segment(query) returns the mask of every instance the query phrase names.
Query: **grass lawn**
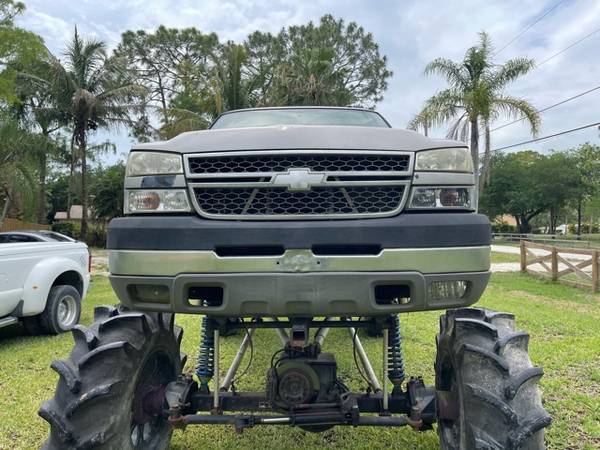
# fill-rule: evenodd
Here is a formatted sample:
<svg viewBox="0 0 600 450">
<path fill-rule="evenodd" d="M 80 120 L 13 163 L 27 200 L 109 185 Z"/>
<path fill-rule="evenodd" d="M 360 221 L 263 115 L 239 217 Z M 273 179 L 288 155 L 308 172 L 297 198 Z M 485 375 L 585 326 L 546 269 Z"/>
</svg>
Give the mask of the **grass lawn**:
<svg viewBox="0 0 600 450">
<path fill-rule="evenodd" d="M 546 407 L 555 420 L 547 434 L 548 448 L 553 449 L 600 449 L 600 295 L 593 296 L 583 291 L 534 279 L 518 274 L 495 274 L 479 306 L 516 313 L 519 327 L 532 333 L 530 348 L 533 361 L 543 367 L 546 374 L 542 380 L 542 388 Z M 0 329 L 0 449 L 26 449 L 39 448 L 46 436 L 49 427 L 36 413 L 41 402 L 52 396 L 58 376 L 48 366 L 53 359 L 65 357 L 73 344 L 70 334 L 54 337 L 29 337 L 18 327 Z M 173 449 L 208 448 L 246 449 L 317 448 L 353 448 L 438 449 L 436 432 L 417 433 L 409 429 L 363 428 L 336 428 L 321 434 L 313 434 L 285 427 L 262 427 L 246 430 L 242 436 L 237 436 L 231 427 L 218 426 L 204 427 L 190 426 L 185 432 L 175 431 L 172 443 Z M 411 375 L 423 375 L 427 383 L 433 383 L 434 340 L 439 312 L 402 315 L 407 372 Z M 280 343 L 271 330 L 258 330 L 254 336 L 255 358 L 251 372 L 238 384 L 238 389 L 262 389 L 268 361 Z M 324 351 L 335 351 L 338 360 L 340 376 L 354 389 L 363 389 L 364 385 L 353 366 L 350 338 L 345 330 L 332 330 L 325 343 Z M 116 303 L 107 279 L 96 277 L 86 302 L 81 322 L 90 324 L 94 305 Z M 192 370 L 199 333 L 199 318 L 192 316 L 179 316 L 177 320 L 186 330 L 183 344 L 184 350 L 190 356 L 187 370 Z M 234 357 L 241 335 L 224 339 L 222 368 Z M 364 338 L 364 344 L 376 368 L 380 368 L 380 340 Z"/>
<path fill-rule="evenodd" d="M 491 252 L 491 262 L 494 263 L 516 263 L 520 262 L 520 255 L 518 254 L 505 253 L 497 252 Z"/>
</svg>

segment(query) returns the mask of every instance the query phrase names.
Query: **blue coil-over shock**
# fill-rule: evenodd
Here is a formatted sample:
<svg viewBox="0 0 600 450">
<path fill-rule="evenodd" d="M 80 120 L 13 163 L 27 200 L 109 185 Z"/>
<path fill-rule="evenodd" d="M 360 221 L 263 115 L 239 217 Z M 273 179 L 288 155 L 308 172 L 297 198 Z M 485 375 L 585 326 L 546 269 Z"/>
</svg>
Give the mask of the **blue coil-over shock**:
<svg viewBox="0 0 600 450">
<path fill-rule="evenodd" d="M 201 337 L 198 357 L 197 361 L 196 374 L 200 382 L 200 389 L 203 391 L 208 392 L 208 383 L 213 378 L 214 372 L 214 322 L 205 316 L 201 320 Z"/>
<path fill-rule="evenodd" d="M 399 315 L 391 315 L 391 325 L 388 336 L 388 377 L 395 387 L 400 386 L 405 377 L 404 364 L 402 350 L 402 340 Z"/>
</svg>

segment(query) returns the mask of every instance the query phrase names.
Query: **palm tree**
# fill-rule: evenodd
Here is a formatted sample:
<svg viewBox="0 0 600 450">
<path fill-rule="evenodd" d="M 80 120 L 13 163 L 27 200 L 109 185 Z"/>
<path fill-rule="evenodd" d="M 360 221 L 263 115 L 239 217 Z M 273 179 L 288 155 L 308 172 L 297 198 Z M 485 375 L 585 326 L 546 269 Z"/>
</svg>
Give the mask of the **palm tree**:
<svg viewBox="0 0 600 450">
<path fill-rule="evenodd" d="M 529 123 L 532 135 L 537 136 L 540 124 L 540 116 L 536 109 L 525 100 L 504 94 L 505 88 L 516 79 L 532 70 L 535 66 L 533 60 L 526 58 L 514 58 L 500 65 L 493 62 L 494 51 L 488 33 L 480 32 L 478 45 L 469 48 L 461 62 L 456 62 L 443 58 L 435 59 L 426 66 L 425 74 L 439 74 L 448 80 L 449 87 L 439 92 L 427 100 L 423 108 L 408 124 L 409 129 L 429 128 L 452 120 L 453 123 L 448 133 L 449 138 L 466 140 L 469 134 L 471 152 L 475 169 L 476 180 L 481 191 L 488 172 L 491 155 L 489 135 L 489 124 L 501 116 L 523 118 Z M 480 126 L 484 131 L 486 139 L 484 162 L 481 172 L 484 176 L 479 181 L 479 140 Z"/>
<path fill-rule="evenodd" d="M 207 128 L 211 120 L 226 111 L 254 106 L 256 102 L 252 94 L 255 78 L 244 76 L 244 69 L 247 59 L 247 53 L 243 45 L 227 42 L 214 57 L 214 65 L 206 82 L 205 86 L 197 87 L 193 84 L 185 89 L 172 100 L 170 107 L 161 111 L 167 120 L 165 124 L 160 128 L 159 133 L 162 137 L 170 138 L 182 132 L 198 130 Z"/>
<path fill-rule="evenodd" d="M 3 195 L 4 202 L 0 214 L 0 229 L 14 201 L 14 197 L 17 186 L 16 184 L 24 181 L 28 187 L 33 187 L 34 183 L 30 167 L 32 162 L 28 160 L 31 150 L 36 148 L 39 144 L 40 136 L 30 133 L 21 127 L 16 119 L 5 113 L 0 116 L 0 168 L 0 191 Z"/>
<path fill-rule="evenodd" d="M 64 116 L 71 129 L 71 144 L 73 149 L 72 166 L 81 161 L 81 201 L 82 205 L 81 238 L 85 239 L 87 232 L 88 206 L 87 178 L 88 136 L 98 129 L 130 124 L 130 113 L 141 109 L 142 99 L 146 92 L 144 88 L 134 83 L 121 58 L 107 56 L 106 45 L 102 41 L 81 39 L 75 27 L 74 37 L 67 46 L 64 63 L 50 54 L 50 72 L 46 79 L 36 78 L 47 87 L 53 98 L 53 108 Z"/>
</svg>

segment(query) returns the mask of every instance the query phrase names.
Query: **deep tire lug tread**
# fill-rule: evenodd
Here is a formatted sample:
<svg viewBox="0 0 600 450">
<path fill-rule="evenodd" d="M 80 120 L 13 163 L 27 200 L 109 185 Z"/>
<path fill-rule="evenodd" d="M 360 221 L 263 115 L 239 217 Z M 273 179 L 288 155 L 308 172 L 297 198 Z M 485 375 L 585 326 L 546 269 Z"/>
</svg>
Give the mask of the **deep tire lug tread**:
<svg viewBox="0 0 600 450">
<path fill-rule="evenodd" d="M 474 319 L 464 318 L 460 318 L 454 320 L 454 333 L 463 333 L 469 335 L 473 332 L 480 332 L 488 335 L 492 339 L 498 339 L 498 330 L 496 326 L 480 320 Z"/>
<path fill-rule="evenodd" d="M 181 346 L 182 341 L 184 332 L 183 328 L 179 327 L 180 326 L 175 326 L 173 330 L 173 334 L 174 334 L 177 341 L 180 346 Z"/>
<path fill-rule="evenodd" d="M 75 394 L 79 392 L 81 386 L 81 382 L 80 377 L 78 371 L 69 360 L 54 360 L 51 364 L 51 368 L 56 372 L 57 372 L 70 391 Z"/>
<path fill-rule="evenodd" d="M 70 403 L 68 405 L 65 409 L 65 414 L 68 419 L 76 412 L 76 410 L 91 401 L 99 398 L 114 395 L 113 386 L 117 383 L 111 383 L 109 384 L 105 384 L 93 387 L 93 388 L 81 395 L 76 399 Z"/>
<path fill-rule="evenodd" d="M 187 358 L 187 354 L 183 353 L 180 353 L 180 360 L 181 368 L 183 369 L 185 366 L 187 362 L 188 356 Z"/>
<path fill-rule="evenodd" d="M 185 356 L 178 347 L 181 334 L 173 329 L 173 315 L 169 314 L 164 318 L 158 313 L 140 313 L 121 307 L 103 306 L 94 311 L 99 319 L 88 328 L 80 327 L 73 333 L 75 345 L 68 359 L 55 363 L 55 369 L 61 377 L 54 398 L 43 405 L 39 413 L 50 425 L 51 432 L 43 447 L 48 450 L 74 449 L 79 450 L 120 450 L 129 447 L 130 436 L 129 421 L 129 404 L 122 403 L 123 395 L 130 395 L 132 388 L 132 368 L 136 368 L 157 345 L 168 353 L 176 375 L 185 361 Z M 162 433 L 160 448 L 167 448 L 169 435 L 166 428 Z M 106 413 L 116 415 L 112 420 Z"/>
<path fill-rule="evenodd" d="M 506 347 L 510 345 L 514 345 L 521 349 L 522 351 L 527 352 L 528 350 L 529 339 L 530 337 L 528 333 L 524 332 L 515 332 L 501 337 L 497 342 L 495 346 L 495 351 L 497 354 L 502 355 L 503 351 Z"/>
<path fill-rule="evenodd" d="M 544 373 L 542 369 L 538 367 L 531 367 L 533 368 L 528 368 L 522 371 L 518 374 L 511 377 L 505 390 L 505 395 L 507 399 L 512 400 L 517 394 L 523 385 L 532 380 L 536 381 L 536 382 L 540 380 Z"/>
<path fill-rule="evenodd" d="M 43 403 L 38 412 L 38 415 L 48 422 L 51 426 L 53 431 L 57 432 L 61 441 L 65 443 L 73 442 L 73 432 L 56 409 L 53 399 Z"/>
<path fill-rule="evenodd" d="M 118 310 L 114 306 L 106 305 L 103 305 L 95 307 L 94 312 L 94 323 L 104 319 L 112 317 L 118 314 Z"/>
<path fill-rule="evenodd" d="M 512 445 L 511 449 L 518 450 L 527 439 L 539 431 L 551 425 L 552 420 L 550 415 L 545 411 L 541 411 L 535 419 L 528 421 L 522 425 L 516 432 L 512 433 L 510 441 Z"/>
<path fill-rule="evenodd" d="M 88 328 L 84 326 L 77 324 L 71 330 L 75 344 L 79 342 L 85 345 L 90 350 L 96 347 L 98 341 L 98 337 Z"/>
<path fill-rule="evenodd" d="M 464 358 L 469 354 L 475 355 L 478 357 L 486 359 L 493 363 L 494 366 L 500 371 L 506 374 L 510 373 L 509 372 L 509 367 L 505 360 L 494 353 L 490 351 L 484 349 L 470 344 L 464 344 L 459 351 L 459 360 L 461 361 L 461 365 L 464 364 Z"/>
<path fill-rule="evenodd" d="M 175 314 L 171 313 L 159 313 L 161 314 L 161 318 L 160 322 L 165 330 L 173 330 L 175 325 Z"/>
<path fill-rule="evenodd" d="M 502 413 L 509 424 L 516 425 L 518 424 L 518 418 L 516 413 L 513 408 L 499 397 L 488 391 L 471 383 L 464 384 L 473 396 L 484 402 L 497 408 Z"/>
<path fill-rule="evenodd" d="M 99 356 L 106 352 L 120 350 L 127 354 L 127 348 L 132 346 L 129 342 L 125 341 L 117 341 L 113 342 L 99 346 L 82 357 L 78 362 L 79 371 L 80 370 L 84 369 L 86 365 L 92 364 L 95 359 Z"/>
<path fill-rule="evenodd" d="M 118 315 L 104 320 L 99 324 L 98 328 L 99 332 L 108 332 L 112 328 L 121 326 L 123 322 L 128 322 L 132 325 L 139 325 L 141 330 L 146 337 L 150 335 L 151 331 L 149 326 L 148 321 L 145 315 L 141 313 L 128 313 L 126 314 Z"/>
</svg>

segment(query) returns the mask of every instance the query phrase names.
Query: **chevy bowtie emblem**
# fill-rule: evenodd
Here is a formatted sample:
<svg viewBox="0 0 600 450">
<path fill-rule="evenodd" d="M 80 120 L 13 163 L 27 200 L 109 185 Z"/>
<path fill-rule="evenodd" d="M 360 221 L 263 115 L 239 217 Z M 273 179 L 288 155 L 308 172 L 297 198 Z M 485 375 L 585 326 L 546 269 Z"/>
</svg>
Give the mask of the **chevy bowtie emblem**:
<svg viewBox="0 0 600 450">
<path fill-rule="evenodd" d="M 306 191 L 315 186 L 320 186 L 324 185 L 325 177 L 325 173 L 313 173 L 307 168 L 301 168 L 297 169 L 289 169 L 287 173 L 281 174 L 277 174 L 273 177 L 272 182 L 275 186 L 284 186 L 291 191 Z"/>
</svg>

